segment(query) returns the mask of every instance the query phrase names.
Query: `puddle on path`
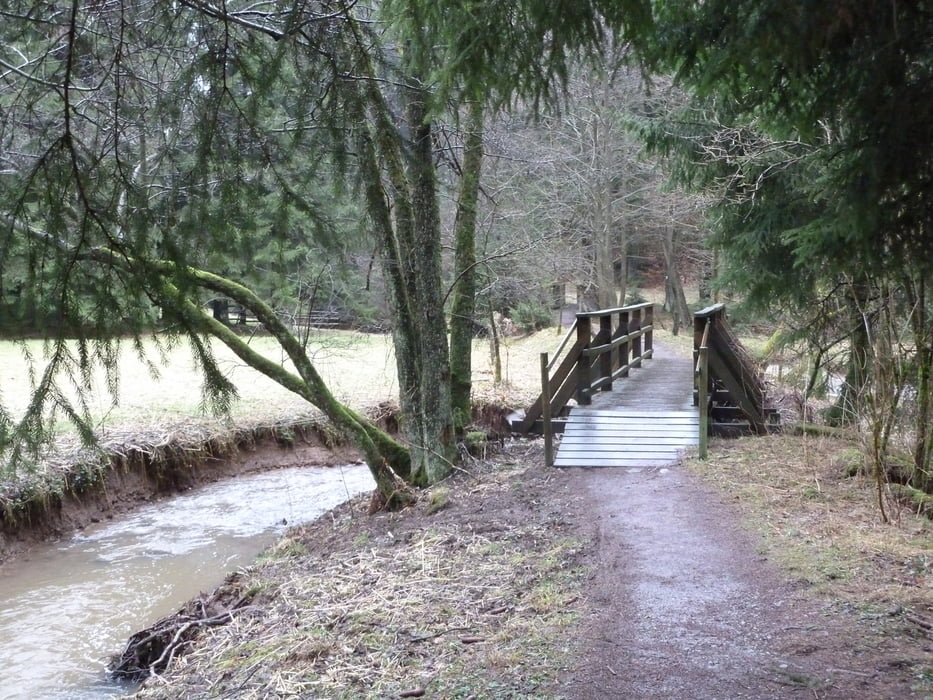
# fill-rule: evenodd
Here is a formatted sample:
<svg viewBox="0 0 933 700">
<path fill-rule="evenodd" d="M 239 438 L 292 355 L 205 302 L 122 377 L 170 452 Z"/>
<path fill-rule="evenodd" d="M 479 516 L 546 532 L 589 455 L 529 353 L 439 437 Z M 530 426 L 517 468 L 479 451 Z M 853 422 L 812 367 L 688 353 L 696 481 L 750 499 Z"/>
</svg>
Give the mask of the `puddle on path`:
<svg viewBox="0 0 933 700">
<path fill-rule="evenodd" d="M 129 635 L 181 607 L 187 600 L 220 584 L 227 573 L 247 564 L 289 524 L 307 522 L 354 495 L 375 487 L 366 466 L 290 468 L 232 478 L 173 498 L 150 504 L 117 521 L 90 526 L 69 540 L 39 548 L 0 573 L 0 699 L 41 698 L 77 700 L 117 697 L 127 689 L 105 677 L 107 656 L 119 652 Z"/>
</svg>

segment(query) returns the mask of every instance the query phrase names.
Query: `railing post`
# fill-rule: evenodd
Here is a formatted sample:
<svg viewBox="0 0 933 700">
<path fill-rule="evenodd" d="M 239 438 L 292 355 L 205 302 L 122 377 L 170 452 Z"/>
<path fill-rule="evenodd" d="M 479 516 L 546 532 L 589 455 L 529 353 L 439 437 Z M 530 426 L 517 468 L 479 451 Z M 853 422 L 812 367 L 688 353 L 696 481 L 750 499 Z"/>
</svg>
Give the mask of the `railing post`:
<svg viewBox="0 0 933 700">
<path fill-rule="evenodd" d="M 707 460 L 708 454 L 709 428 L 709 416 L 708 385 L 709 381 L 708 364 L 708 348 L 704 346 L 699 351 L 699 360 L 700 370 L 698 379 L 699 383 L 698 391 L 699 427 L 699 458 L 703 460 Z"/>
<path fill-rule="evenodd" d="M 708 456 L 709 424 L 709 395 L 708 343 L 709 329 L 713 319 L 707 319 L 697 350 L 697 358 L 695 374 L 697 383 L 697 401 L 699 413 L 699 458 L 704 461 Z"/>
<path fill-rule="evenodd" d="M 653 354 L 653 312 L 654 306 L 653 304 L 646 307 L 643 325 L 649 327 L 645 334 L 644 343 L 644 356 L 650 359 Z"/>
<path fill-rule="evenodd" d="M 629 377 L 629 371 L 628 367 L 630 354 L 630 342 L 627 338 L 623 343 L 620 344 L 618 357 L 619 367 L 625 368 L 620 375 L 623 377 Z M 630 332 L 630 314 L 628 310 L 619 312 L 619 331 L 623 332 L 627 337 Z"/>
<path fill-rule="evenodd" d="M 554 462 L 553 453 L 553 437 L 551 419 L 551 402 L 550 383 L 548 363 L 548 352 L 543 352 L 540 356 L 540 362 L 542 389 L 541 397 L 542 403 L 542 420 L 543 426 L 542 431 L 544 439 L 544 449 L 545 467 L 552 467 Z"/>
<path fill-rule="evenodd" d="M 642 316 L 642 310 L 637 308 L 631 312 L 631 319 L 630 331 L 636 334 L 631 343 L 632 367 L 641 367 L 642 363 L 642 336 L 641 332 L 642 324 L 641 320 Z"/>
<path fill-rule="evenodd" d="M 577 316 L 577 339 L 581 349 L 581 353 L 577 361 L 577 381 L 576 400 L 579 405 L 589 405 L 591 401 L 590 393 L 591 375 L 590 359 L 585 351 L 590 347 L 592 338 L 591 327 L 591 321 L 589 316 Z"/>
<path fill-rule="evenodd" d="M 601 388 L 602 391 L 612 391 L 612 352 L 608 351 L 601 354 L 599 358 L 600 378 L 609 380 Z M 612 318 L 611 314 L 604 314 L 599 317 L 600 327 L 599 338 L 601 343 L 609 343 L 612 339 Z"/>
<path fill-rule="evenodd" d="M 699 406 L 699 372 L 700 354 L 699 350 L 703 343 L 703 337 L 707 319 L 703 317 L 694 316 L 694 321 L 693 358 L 696 369 L 695 376 L 696 384 L 693 397 L 695 406 Z"/>
</svg>

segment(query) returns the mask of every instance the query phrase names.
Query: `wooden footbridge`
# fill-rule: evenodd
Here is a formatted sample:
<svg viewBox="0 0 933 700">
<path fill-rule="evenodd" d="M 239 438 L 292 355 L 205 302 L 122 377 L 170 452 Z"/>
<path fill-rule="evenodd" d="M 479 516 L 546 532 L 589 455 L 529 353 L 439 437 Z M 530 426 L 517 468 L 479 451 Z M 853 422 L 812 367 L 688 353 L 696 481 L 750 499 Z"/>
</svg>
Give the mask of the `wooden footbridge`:
<svg viewBox="0 0 933 700">
<path fill-rule="evenodd" d="M 643 304 L 579 314 L 551 359 L 546 353 L 541 356 L 542 394 L 524 414 L 513 419 L 513 430 L 545 434 L 547 463 L 560 467 L 659 467 L 676 461 L 687 448 L 700 445 L 701 456 L 705 454 L 705 437 L 711 433 L 766 432 L 773 423 L 777 413 L 765 407 L 764 388 L 755 366 L 727 326 L 723 305 L 712 306 L 695 314 L 693 358 L 654 345 L 654 305 Z M 551 435 L 563 433 L 556 456 L 551 447 Z"/>
</svg>

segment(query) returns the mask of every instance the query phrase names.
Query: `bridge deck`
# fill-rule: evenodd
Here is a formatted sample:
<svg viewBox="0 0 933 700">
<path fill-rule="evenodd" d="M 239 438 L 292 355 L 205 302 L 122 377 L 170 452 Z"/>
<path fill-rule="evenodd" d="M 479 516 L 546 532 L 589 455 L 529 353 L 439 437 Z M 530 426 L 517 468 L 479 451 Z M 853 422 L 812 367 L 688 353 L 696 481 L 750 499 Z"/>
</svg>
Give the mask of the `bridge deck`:
<svg viewBox="0 0 933 700">
<path fill-rule="evenodd" d="M 693 378 L 693 362 L 688 358 L 678 357 L 661 347 L 655 346 L 653 358 L 644 362 L 643 367 L 632 369 L 629 377 L 615 382 L 613 390 L 595 395 L 591 405 L 572 407 L 555 460 L 555 467 L 646 467 L 667 465 L 677 460 L 685 449 L 698 443 L 699 416 L 692 404 Z"/>
</svg>

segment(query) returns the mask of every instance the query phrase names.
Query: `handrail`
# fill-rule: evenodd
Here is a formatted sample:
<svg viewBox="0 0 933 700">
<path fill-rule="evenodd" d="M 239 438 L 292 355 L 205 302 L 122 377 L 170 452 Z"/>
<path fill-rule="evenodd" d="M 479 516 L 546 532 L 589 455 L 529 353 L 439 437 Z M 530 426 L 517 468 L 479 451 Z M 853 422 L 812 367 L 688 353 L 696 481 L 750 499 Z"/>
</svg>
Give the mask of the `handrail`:
<svg viewBox="0 0 933 700">
<path fill-rule="evenodd" d="M 578 357 L 576 371 L 577 378 L 576 399 L 579 405 L 588 405 L 594 391 L 612 391 L 613 380 L 627 376 L 631 368 L 641 366 L 642 361 L 651 357 L 653 352 L 653 303 L 642 303 L 634 305 L 577 314 Z M 598 330 L 594 330 L 592 320 L 595 316 L 599 321 Z"/>
<path fill-rule="evenodd" d="M 590 404 L 593 392 L 611 390 L 613 382 L 629 374 L 630 369 L 639 367 L 643 360 L 651 358 L 653 351 L 653 303 L 643 303 L 635 305 L 575 314 L 574 322 L 561 341 L 557 350 L 542 367 L 542 393 L 528 409 L 516 432 L 528 432 L 538 425 L 544 414 L 543 402 L 549 400 L 550 419 L 559 417 L 569 401 L 574 398 L 580 404 Z M 592 318 L 599 318 L 595 324 Z"/>
<path fill-rule="evenodd" d="M 643 327 L 637 331 L 616 337 L 611 342 L 598 345 L 591 345 L 583 351 L 587 357 L 594 358 L 602 354 L 616 349 L 621 345 L 635 338 L 643 335 L 649 330 L 653 330 L 653 325 Z"/>
<path fill-rule="evenodd" d="M 651 302 L 644 302 L 642 303 L 621 307 L 617 307 L 589 312 L 579 312 L 576 314 L 576 318 L 590 318 L 614 314 L 622 312 L 646 309 L 655 305 Z"/>
<path fill-rule="evenodd" d="M 694 313 L 694 350 L 697 361 L 696 371 L 705 370 L 706 376 L 697 380 L 697 399 L 701 413 L 710 422 L 715 421 L 712 432 L 722 431 L 724 426 L 730 423 L 747 424 L 747 428 L 758 435 L 768 433 L 770 419 L 776 413 L 766 406 L 765 387 L 758 368 L 744 349 L 727 322 L 724 304 L 716 304 Z M 704 397 L 699 392 L 714 388 L 716 392 Z"/>
<path fill-rule="evenodd" d="M 725 304 L 721 302 L 705 308 L 694 313 L 694 318 L 698 318 L 700 319 L 713 317 L 722 314 L 725 309 Z"/>
</svg>

